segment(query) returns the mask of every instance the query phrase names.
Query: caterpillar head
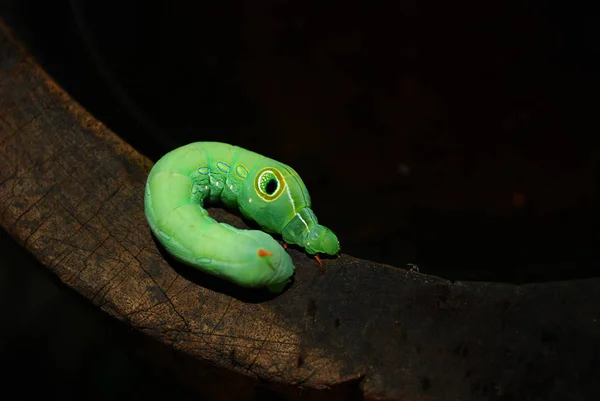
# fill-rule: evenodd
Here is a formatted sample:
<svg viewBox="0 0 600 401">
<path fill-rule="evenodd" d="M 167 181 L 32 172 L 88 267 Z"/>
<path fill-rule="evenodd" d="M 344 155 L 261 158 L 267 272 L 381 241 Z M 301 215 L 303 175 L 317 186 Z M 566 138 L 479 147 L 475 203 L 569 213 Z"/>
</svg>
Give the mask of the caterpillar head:
<svg viewBox="0 0 600 401">
<path fill-rule="evenodd" d="M 311 254 L 322 253 L 331 255 L 335 255 L 339 252 L 340 248 L 339 242 L 337 237 L 331 230 L 324 226 L 318 224 L 313 226 L 312 226 L 308 232 L 307 238 L 304 246 L 307 252 Z"/>
<path fill-rule="evenodd" d="M 339 243 L 337 238 L 331 230 L 319 224 L 316 217 L 311 208 L 311 202 L 309 194 L 299 175 L 291 167 L 267 158 L 264 163 L 255 166 L 246 179 L 238 197 L 241 213 L 257 222 L 263 230 L 273 233 L 280 233 L 287 243 L 299 245 L 305 248 L 309 254 L 322 253 L 334 255 L 339 252 Z"/>
</svg>

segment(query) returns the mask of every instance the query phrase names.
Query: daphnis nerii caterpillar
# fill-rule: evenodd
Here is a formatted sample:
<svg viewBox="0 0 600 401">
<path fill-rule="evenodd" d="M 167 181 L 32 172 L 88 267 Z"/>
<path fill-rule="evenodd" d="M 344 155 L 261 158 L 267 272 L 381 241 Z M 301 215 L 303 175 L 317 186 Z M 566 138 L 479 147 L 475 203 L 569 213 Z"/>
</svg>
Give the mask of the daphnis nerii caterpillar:
<svg viewBox="0 0 600 401">
<path fill-rule="evenodd" d="M 218 142 L 195 142 L 175 149 L 163 156 L 150 171 L 145 188 L 145 212 L 150 228 L 157 239 L 174 258 L 205 272 L 249 288 L 267 287 L 271 292 L 282 292 L 295 270 L 290 256 L 269 233 L 281 234 L 286 243 L 300 245 L 310 254 L 324 253 L 335 256 L 340 250 L 338 239 L 332 231 L 319 224 L 311 206 L 310 196 L 299 175 L 289 166 L 242 148 Z M 214 203 L 219 201 L 229 207 L 237 207 L 245 217 L 256 221 L 263 230 L 241 230 L 224 223 L 215 222 L 203 207 L 205 203 Z"/>
</svg>

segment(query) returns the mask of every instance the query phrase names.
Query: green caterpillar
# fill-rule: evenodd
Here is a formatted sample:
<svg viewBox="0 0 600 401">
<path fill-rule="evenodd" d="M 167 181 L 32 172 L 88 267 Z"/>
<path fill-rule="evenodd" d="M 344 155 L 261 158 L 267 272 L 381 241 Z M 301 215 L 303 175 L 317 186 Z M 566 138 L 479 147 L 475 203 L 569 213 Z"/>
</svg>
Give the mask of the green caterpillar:
<svg viewBox="0 0 600 401">
<path fill-rule="evenodd" d="M 203 207 L 205 202 L 212 204 L 219 201 L 229 207 L 238 207 L 244 216 L 255 221 L 265 232 L 281 234 L 286 243 L 299 245 L 320 262 L 317 253 L 336 255 L 341 247 L 333 231 L 319 224 L 311 206 L 310 196 L 299 175 L 289 166 L 242 148 L 218 142 L 195 142 L 175 149 L 163 156 L 150 171 L 145 188 L 145 214 L 153 234 L 174 258 L 205 272 L 235 283 L 240 286 L 253 288 L 266 287 L 273 292 L 282 292 L 295 271 L 292 261 L 285 249 L 270 235 L 260 230 L 241 230 L 224 223 L 217 223 Z"/>
</svg>

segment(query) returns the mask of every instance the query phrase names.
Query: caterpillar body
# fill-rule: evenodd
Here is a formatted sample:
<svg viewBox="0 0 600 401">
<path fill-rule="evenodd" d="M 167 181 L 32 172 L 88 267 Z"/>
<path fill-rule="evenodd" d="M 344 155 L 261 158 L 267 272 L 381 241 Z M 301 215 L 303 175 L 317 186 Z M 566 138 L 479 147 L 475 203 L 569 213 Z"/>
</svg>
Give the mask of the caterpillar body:
<svg viewBox="0 0 600 401">
<path fill-rule="evenodd" d="M 311 208 L 310 196 L 300 176 L 289 166 L 240 147 L 218 142 L 194 142 L 175 149 L 161 157 L 150 171 L 145 188 L 145 214 L 152 232 L 164 248 L 176 259 L 195 268 L 245 287 L 255 288 L 266 287 L 273 292 L 282 292 L 294 273 L 293 261 L 284 249 L 269 233 L 281 234 L 286 243 L 300 245 L 310 254 L 337 254 L 340 248 L 338 240 L 333 232 L 320 224 Z M 238 207 L 242 215 L 257 222 L 262 230 L 241 230 L 212 219 L 204 208 L 205 204 L 220 202 L 229 207 Z"/>
</svg>

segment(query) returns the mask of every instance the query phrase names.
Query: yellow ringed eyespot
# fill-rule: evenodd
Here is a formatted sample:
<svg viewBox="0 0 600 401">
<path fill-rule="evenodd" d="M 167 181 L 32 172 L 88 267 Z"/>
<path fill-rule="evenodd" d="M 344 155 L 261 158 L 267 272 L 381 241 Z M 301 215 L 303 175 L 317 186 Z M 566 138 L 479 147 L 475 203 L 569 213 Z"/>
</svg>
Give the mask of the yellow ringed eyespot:
<svg viewBox="0 0 600 401">
<path fill-rule="evenodd" d="M 254 185 L 257 194 L 266 201 L 272 201 L 278 198 L 284 191 L 286 184 L 280 172 L 275 168 L 270 167 L 262 169 L 257 175 Z"/>
</svg>

